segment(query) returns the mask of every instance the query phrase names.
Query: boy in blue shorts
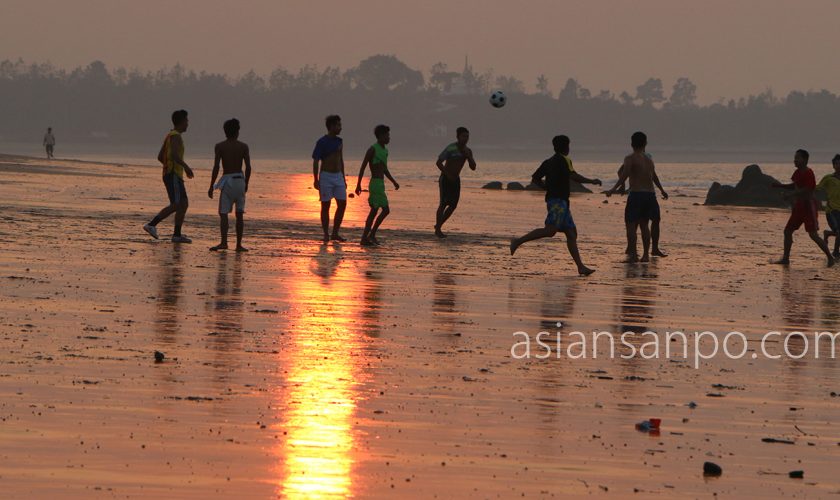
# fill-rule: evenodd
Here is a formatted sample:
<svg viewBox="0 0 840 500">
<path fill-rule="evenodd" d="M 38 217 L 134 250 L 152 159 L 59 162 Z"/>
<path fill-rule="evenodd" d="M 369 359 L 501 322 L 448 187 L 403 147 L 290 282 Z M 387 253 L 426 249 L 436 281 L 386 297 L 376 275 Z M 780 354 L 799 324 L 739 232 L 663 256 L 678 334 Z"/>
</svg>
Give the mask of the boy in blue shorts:
<svg viewBox="0 0 840 500">
<path fill-rule="evenodd" d="M 832 160 L 834 172 L 823 177 L 816 188 L 825 192 L 827 196 L 826 211 L 826 217 L 828 225 L 830 229 L 823 232 L 824 240 L 827 246 L 829 237 L 834 236 L 835 242 L 833 253 L 833 258 L 840 258 L 840 154 L 836 154 Z"/>
<path fill-rule="evenodd" d="M 577 245 L 577 231 L 569 208 L 570 178 L 580 183 L 585 183 L 601 185 L 601 181 L 597 179 L 589 179 L 575 172 L 569 155 L 570 149 L 570 139 L 564 135 L 554 136 L 552 143 L 556 154 L 544 161 L 532 176 L 532 182 L 546 190 L 545 198 L 548 214 L 543 228 L 538 228 L 519 238 L 511 239 L 510 246 L 511 256 L 515 253 L 519 246 L 526 242 L 554 236 L 558 232 L 563 232 L 567 238 L 567 244 L 569 252 L 577 266 L 579 274 L 584 276 L 592 274 L 595 270 L 586 267 L 582 262 Z"/>
<path fill-rule="evenodd" d="M 367 151 L 361 166 L 355 192 L 359 196 L 362 191 L 361 184 L 366 166 L 370 163 L 371 173 L 371 179 L 369 185 L 369 199 L 370 211 L 367 218 L 361 241 L 362 246 L 380 245 L 376 237 L 376 232 L 384 220 L 390 213 L 389 205 L 385 190 L 384 178 L 386 177 L 393 183 L 395 190 L 399 190 L 399 185 L 389 172 L 387 164 L 388 156 L 387 145 L 390 141 L 390 128 L 385 125 L 379 125 L 374 128 L 374 133 L 377 140 Z"/>
</svg>

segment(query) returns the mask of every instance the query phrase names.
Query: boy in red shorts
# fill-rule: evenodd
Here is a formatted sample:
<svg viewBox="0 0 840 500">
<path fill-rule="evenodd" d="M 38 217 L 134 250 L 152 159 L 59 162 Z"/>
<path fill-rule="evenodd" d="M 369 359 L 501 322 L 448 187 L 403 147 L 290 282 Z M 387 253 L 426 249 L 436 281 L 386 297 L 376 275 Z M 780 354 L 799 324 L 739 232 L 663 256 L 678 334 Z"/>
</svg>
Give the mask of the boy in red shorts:
<svg viewBox="0 0 840 500">
<path fill-rule="evenodd" d="M 795 152 L 794 163 L 797 169 L 791 177 L 792 183 L 786 184 L 774 183 L 773 187 L 792 190 L 793 205 L 791 216 L 784 229 L 784 251 L 782 259 L 775 263 L 785 265 L 789 264 L 790 253 L 793 241 L 793 234 L 803 223 L 811 239 L 817 244 L 827 257 L 827 263 L 830 268 L 835 262 L 825 242 L 818 234 L 818 204 L 813 194 L 816 186 L 815 174 L 808 166 L 809 154 L 806 150 L 800 149 Z"/>
</svg>

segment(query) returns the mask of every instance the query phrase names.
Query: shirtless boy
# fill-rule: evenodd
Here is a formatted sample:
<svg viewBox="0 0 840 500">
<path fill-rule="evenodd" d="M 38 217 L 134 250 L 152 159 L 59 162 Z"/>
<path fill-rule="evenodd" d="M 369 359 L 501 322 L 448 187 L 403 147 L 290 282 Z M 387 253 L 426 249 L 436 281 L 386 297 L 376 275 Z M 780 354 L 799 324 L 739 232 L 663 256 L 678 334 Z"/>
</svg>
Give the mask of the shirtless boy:
<svg viewBox="0 0 840 500">
<path fill-rule="evenodd" d="M 668 195 L 664 190 L 655 171 L 654 161 L 644 153 L 647 145 L 647 136 L 641 132 L 636 132 L 631 137 L 631 146 L 634 152 L 625 158 L 619 173 L 619 178 L 614 187 L 604 193 L 609 197 L 615 193 L 629 178 L 629 191 L 625 211 L 625 221 L 628 240 L 628 250 L 632 251 L 627 255 L 627 262 L 635 262 L 639 260 L 636 251 L 636 230 L 641 229 L 643 247 L 643 254 L 641 261 L 647 263 L 650 259 L 649 255 L 651 239 L 649 221 L 660 220 L 660 211 L 654 187 L 659 189 L 663 198 L 667 199 Z"/>
<path fill-rule="evenodd" d="M 470 169 L 475 170 L 477 166 L 471 149 L 466 146 L 469 139 L 469 131 L 464 127 L 458 127 L 456 131 L 456 142 L 447 146 L 439 156 L 436 165 L 441 172 L 439 179 L 440 202 L 436 214 L 435 235 L 439 238 L 447 237 L 441 230 L 443 225 L 452 215 L 458 204 L 460 197 L 460 174 L 465 163 L 469 163 Z"/>
<path fill-rule="evenodd" d="M 229 224 L 228 215 L 236 204 L 236 252 L 243 252 L 248 250 L 242 246 L 242 239 L 244 227 L 245 196 L 248 189 L 251 173 L 250 155 L 248 145 L 238 140 L 240 128 L 240 122 L 235 118 L 225 122 L 223 126 L 226 140 L 216 144 L 214 163 L 208 196 L 212 199 L 214 190 L 220 189 L 219 204 L 221 243 L 209 249 L 215 251 L 228 249 L 227 239 Z M 221 163 L 223 174 L 217 185 L 216 181 Z M 246 167 L 243 175 L 242 169 L 243 161 Z"/>
</svg>

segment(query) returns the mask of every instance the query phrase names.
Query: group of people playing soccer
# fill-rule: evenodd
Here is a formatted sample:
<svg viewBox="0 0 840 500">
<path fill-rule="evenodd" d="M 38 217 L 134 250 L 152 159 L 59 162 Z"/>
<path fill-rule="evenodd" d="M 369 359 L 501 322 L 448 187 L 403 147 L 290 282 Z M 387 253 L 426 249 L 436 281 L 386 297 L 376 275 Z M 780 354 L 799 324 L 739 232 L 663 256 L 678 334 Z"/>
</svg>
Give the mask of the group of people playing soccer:
<svg viewBox="0 0 840 500">
<path fill-rule="evenodd" d="M 809 153 L 801 149 L 796 152 L 794 162 L 796 169 L 789 184 L 773 184 L 791 191 L 792 213 L 784 231 L 784 254 L 779 264 L 789 264 L 793 232 L 803 225 L 812 239 L 826 255 L 830 267 L 840 258 L 840 153 L 833 158 L 834 173 L 826 176 L 817 185 L 813 171 L 808 167 Z M 656 193 L 657 188 L 663 199 L 669 199 L 657 175 L 652 156 L 646 153 L 647 137 L 642 131 L 631 136 L 632 153 L 624 158 L 615 185 L 603 192 L 608 196 L 625 192 L 625 184 L 629 181 L 625 214 L 627 262 L 648 262 L 651 256 L 666 257 L 659 247 L 661 213 Z M 554 155 L 544 161 L 532 175 L 532 182 L 546 191 L 547 216 L 543 226 L 509 242 L 512 256 L 523 243 L 564 233 L 568 248 L 580 275 L 590 275 L 595 271 L 583 264 L 577 244 L 577 230 L 570 208 L 569 198 L 572 180 L 582 184 L 602 185 L 601 180 L 588 178 L 575 171 L 570 155 L 570 138 L 559 134 L 552 139 Z M 240 122 L 234 118 L 224 123 L 225 140 L 215 145 L 215 156 L 208 197 L 212 199 L 215 191 L 219 189 L 220 243 L 209 249 L 215 251 L 228 249 L 229 213 L 236 207 L 236 252 L 246 252 L 243 242 L 245 200 L 252 172 L 248 145 L 239 140 Z M 313 186 L 319 192 L 324 243 L 347 241 L 339 234 L 347 204 L 347 188 L 344 162 L 341 118 L 336 114 L 325 118 L 327 133 L 317 141 L 313 153 Z M 158 240 L 157 224 L 171 215 L 175 215 L 174 232 L 171 241 L 175 243 L 192 243 L 181 231 L 188 205 L 184 177 L 193 178 L 194 172 L 185 161 L 182 134 L 187 131 L 189 123 L 187 110 L 177 110 L 172 115 L 173 128 L 166 136 L 158 156 L 169 204 L 142 228 Z M 376 232 L 390 212 L 385 186 L 386 177 L 397 191 L 400 187 L 388 168 L 388 145 L 390 141 L 390 127 L 378 124 L 374 129 L 376 141 L 366 152 L 360 168 L 355 193 L 360 196 L 366 168 L 370 167 L 368 198 L 370 208 L 360 242 L 362 246 L 379 246 Z M 441 229 L 458 206 L 460 195 L 460 174 L 465 164 L 476 171 L 477 165 L 468 143 L 470 131 L 460 126 L 456 131 L 456 141 L 445 148 L 438 158 L 440 202 L 437 209 L 434 233 L 438 238 L 447 238 Z M 818 202 L 814 194 L 818 188 L 827 194 L 826 218 L 830 229 L 818 234 Z M 637 254 L 637 232 L 641 232 L 643 252 L 641 258 Z M 333 198 L 337 204 L 330 232 L 330 209 Z M 829 251 L 827 243 L 830 236 L 835 236 L 834 252 Z"/>
</svg>

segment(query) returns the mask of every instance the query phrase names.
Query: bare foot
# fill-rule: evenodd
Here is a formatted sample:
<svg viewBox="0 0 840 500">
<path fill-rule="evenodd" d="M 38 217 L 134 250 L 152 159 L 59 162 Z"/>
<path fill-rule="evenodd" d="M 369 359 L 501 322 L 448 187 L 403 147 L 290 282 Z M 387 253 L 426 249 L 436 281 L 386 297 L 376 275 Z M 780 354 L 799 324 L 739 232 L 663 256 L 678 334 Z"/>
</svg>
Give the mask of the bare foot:
<svg viewBox="0 0 840 500">
<path fill-rule="evenodd" d="M 373 243 L 367 238 L 362 238 L 359 245 L 367 247 L 372 246 L 373 246 Z"/>
<path fill-rule="evenodd" d="M 323 243 L 329 243 L 330 239 L 329 235 L 325 233 L 323 239 Z"/>
<path fill-rule="evenodd" d="M 212 251 L 227 250 L 228 248 L 227 244 L 220 244 L 210 248 L 209 250 Z"/>
<path fill-rule="evenodd" d="M 511 239 L 510 242 L 510 254 L 513 255 L 514 255 L 519 246 L 516 242 L 516 239 Z"/>
<path fill-rule="evenodd" d="M 773 264 L 784 265 L 789 265 L 790 263 L 789 259 L 786 259 L 784 258 L 777 261 L 772 261 Z"/>
<path fill-rule="evenodd" d="M 435 226 L 435 233 L 434 233 L 438 238 L 442 239 L 447 237 L 441 230 L 439 226 Z"/>
<path fill-rule="evenodd" d="M 633 253 L 629 254 L 628 253 L 626 259 L 621 262 L 625 263 L 635 263 L 639 261 L 638 256 L 637 254 Z"/>
<path fill-rule="evenodd" d="M 250 251 L 246 248 L 240 245 L 239 244 L 236 248 L 236 252 L 247 252 Z"/>
<path fill-rule="evenodd" d="M 650 261 L 650 259 L 649 255 L 646 254 L 645 253 L 639 261 L 640 262 L 646 263 Z"/>
<path fill-rule="evenodd" d="M 660 250 L 658 249 L 656 249 L 652 251 L 652 255 L 654 256 L 661 257 L 667 257 L 668 255 L 664 253 Z"/>
<path fill-rule="evenodd" d="M 343 242 L 347 241 L 346 240 L 346 239 L 337 234 L 333 234 L 330 239 L 334 241 Z"/>
<path fill-rule="evenodd" d="M 584 267 L 579 268 L 578 271 L 579 275 L 584 276 L 588 276 L 594 273 L 596 271 L 593 269 L 591 269 L 584 266 Z"/>
<path fill-rule="evenodd" d="M 370 242 L 374 245 L 379 247 L 380 243 L 376 238 L 376 237 L 371 235 L 369 238 Z"/>
</svg>

